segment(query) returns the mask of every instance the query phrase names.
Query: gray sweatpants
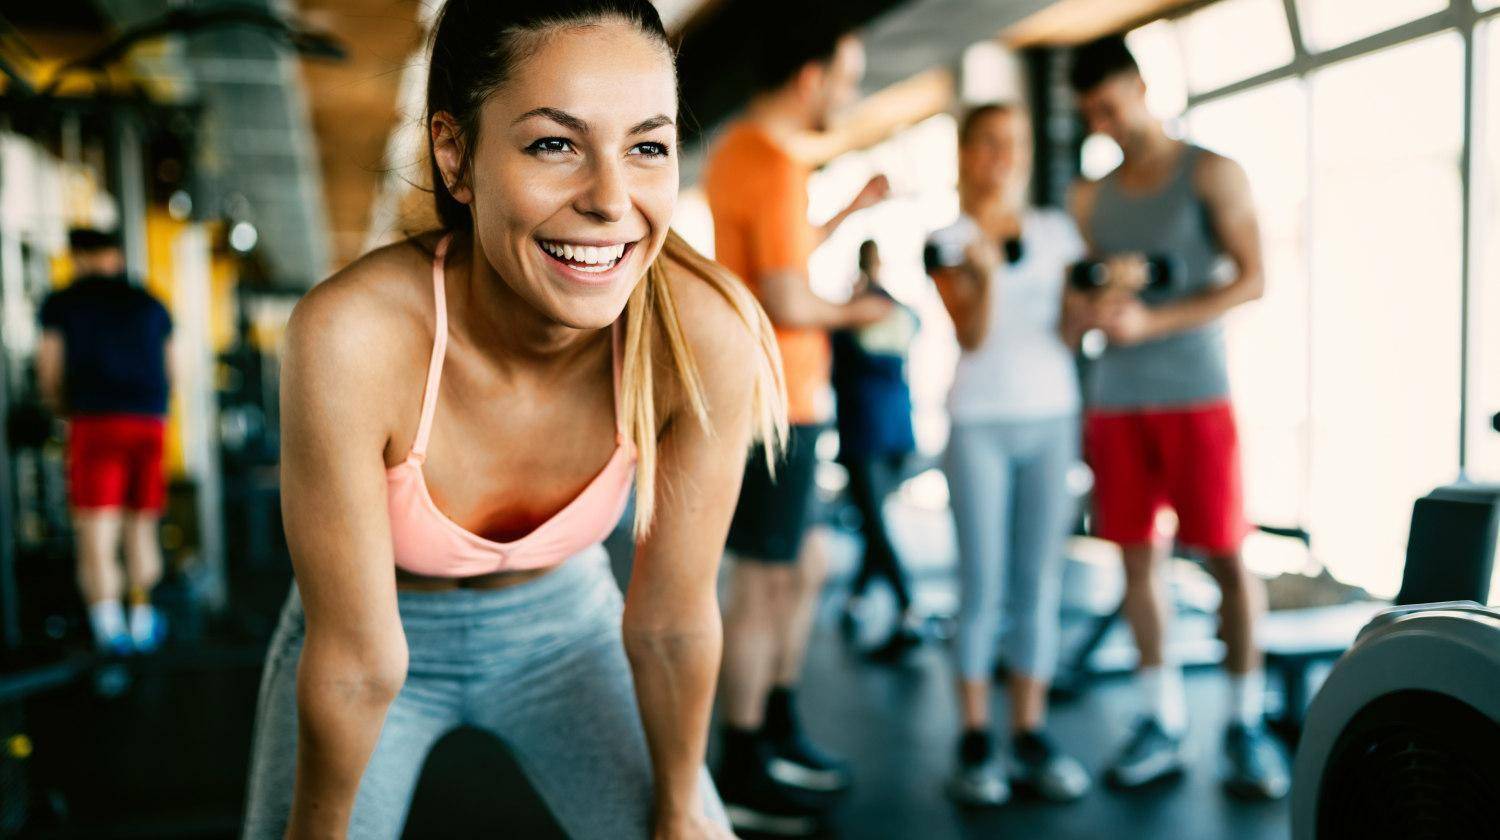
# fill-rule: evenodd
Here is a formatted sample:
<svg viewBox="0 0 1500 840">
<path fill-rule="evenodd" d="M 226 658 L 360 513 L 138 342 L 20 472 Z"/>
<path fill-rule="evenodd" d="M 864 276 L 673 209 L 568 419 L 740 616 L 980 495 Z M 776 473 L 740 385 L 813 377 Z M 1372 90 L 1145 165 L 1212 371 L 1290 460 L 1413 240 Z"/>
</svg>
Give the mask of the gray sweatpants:
<svg viewBox="0 0 1500 840">
<path fill-rule="evenodd" d="M 581 840 L 650 837 L 652 771 L 620 630 L 622 599 L 603 548 L 594 545 L 540 578 L 504 589 L 398 593 L 400 614 L 409 650 L 408 677 L 390 709 L 360 784 L 347 833 L 350 838 L 399 838 L 419 773 L 433 744 L 460 724 L 483 729 L 502 739 L 568 836 Z M 243 837 L 249 840 L 283 837 L 293 793 L 297 732 L 296 673 L 304 636 L 304 614 L 294 585 L 270 646 L 260 689 Z M 707 815 L 727 824 L 720 801 L 705 770 L 701 784 Z"/>
<path fill-rule="evenodd" d="M 1046 682 L 1052 678 L 1058 654 L 1059 606 L 1063 547 L 1076 508 L 1065 479 L 1078 454 L 1078 421 L 1074 415 L 1044 419 L 953 424 L 944 464 L 957 531 L 960 566 L 960 603 L 956 658 L 962 678 L 986 679 L 992 670 L 1003 610 L 1005 625 L 1002 641 L 1006 663 L 1011 670 Z"/>
</svg>

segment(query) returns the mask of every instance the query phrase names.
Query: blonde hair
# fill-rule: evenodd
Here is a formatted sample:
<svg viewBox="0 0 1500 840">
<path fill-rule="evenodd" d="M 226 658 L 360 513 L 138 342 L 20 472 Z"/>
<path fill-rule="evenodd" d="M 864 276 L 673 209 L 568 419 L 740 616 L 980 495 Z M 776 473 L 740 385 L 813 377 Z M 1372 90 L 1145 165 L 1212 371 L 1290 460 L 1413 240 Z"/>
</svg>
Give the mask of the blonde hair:
<svg viewBox="0 0 1500 840">
<path fill-rule="evenodd" d="M 654 380 L 654 352 L 659 340 L 669 350 L 675 378 L 696 420 L 708 429 L 710 421 L 698 368 L 684 334 L 666 265 L 676 263 L 717 291 L 733 308 L 756 341 L 759 351 L 748 361 L 755 369 L 752 397 L 752 438 L 761 443 L 769 466 L 774 469 L 775 459 L 784 448 L 787 436 L 786 391 L 779 351 L 769 318 L 742 282 L 721 266 L 703 256 L 673 231 L 669 231 L 665 245 L 627 301 L 621 403 L 623 432 L 633 442 L 637 454 L 634 533 L 638 540 L 648 533 L 653 520 L 657 486 L 657 429 L 656 406 L 657 384 Z"/>
</svg>

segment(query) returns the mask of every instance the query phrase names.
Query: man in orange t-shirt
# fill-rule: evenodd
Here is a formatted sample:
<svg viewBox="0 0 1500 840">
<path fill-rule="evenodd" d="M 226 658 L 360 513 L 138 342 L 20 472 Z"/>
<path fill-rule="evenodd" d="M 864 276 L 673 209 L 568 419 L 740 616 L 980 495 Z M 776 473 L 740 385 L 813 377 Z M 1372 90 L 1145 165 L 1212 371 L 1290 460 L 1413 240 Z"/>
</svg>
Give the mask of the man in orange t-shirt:
<svg viewBox="0 0 1500 840">
<path fill-rule="evenodd" d="M 864 296 L 839 305 L 813 294 L 807 276 L 810 253 L 850 214 L 881 201 L 890 190 L 884 177 L 873 178 L 847 208 L 819 228 L 809 224 L 807 185 L 811 168 L 788 151 L 799 135 L 825 130 L 830 115 L 855 97 L 864 62 L 860 42 L 849 35 L 805 33 L 778 47 L 780 66 L 762 68 L 761 91 L 752 99 L 743 118 L 724 133 L 707 163 L 703 183 L 714 219 L 717 260 L 741 276 L 762 304 L 776 329 L 786 377 L 791 433 L 788 450 L 773 480 L 760 453 L 749 458 L 727 548 L 735 560 L 730 605 L 726 611 L 722 690 L 725 730 L 718 785 L 736 828 L 795 835 L 816 831 L 816 815 L 784 795 L 785 786 L 829 793 L 849 786 L 848 769 L 807 741 L 796 719 L 793 700 L 825 566 L 820 552 L 802 550 L 813 486 L 816 438 L 829 420 L 830 330 L 873 323 L 888 314 L 891 304 L 882 296 Z"/>
</svg>

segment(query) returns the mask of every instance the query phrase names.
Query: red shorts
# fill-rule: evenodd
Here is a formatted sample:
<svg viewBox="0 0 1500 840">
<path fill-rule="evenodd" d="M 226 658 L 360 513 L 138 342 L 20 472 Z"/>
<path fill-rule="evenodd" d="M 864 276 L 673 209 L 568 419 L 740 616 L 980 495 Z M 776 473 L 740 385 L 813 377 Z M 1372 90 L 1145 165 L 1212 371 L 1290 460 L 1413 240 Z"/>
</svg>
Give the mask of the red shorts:
<svg viewBox="0 0 1500 840">
<path fill-rule="evenodd" d="M 158 417 L 134 415 L 87 415 L 70 418 L 68 445 L 69 500 L 75 509 L 125 508 L 136 511 L 160 511 L 165 501 L 166 487 L 162 464 L 165 423 Z"/>
<path fill-rule="evenodd" d="M 1101 411 L 1088 413 L 1085 434 L 1086 457 L 1095 475 L 1093 532 L 1101 538 L 1127 546 L 1153 542 L 1158 535 L 1157 516 L 1165 505 L 1173 509 L 1178 520 L 1177 543 L 1218 557 L 1237 552 L 1248 530 L 1243 511 L 1242 478 L 1236 425 L 1231 405 L 1225 402 L 1175 410 Z"/>
</svg>

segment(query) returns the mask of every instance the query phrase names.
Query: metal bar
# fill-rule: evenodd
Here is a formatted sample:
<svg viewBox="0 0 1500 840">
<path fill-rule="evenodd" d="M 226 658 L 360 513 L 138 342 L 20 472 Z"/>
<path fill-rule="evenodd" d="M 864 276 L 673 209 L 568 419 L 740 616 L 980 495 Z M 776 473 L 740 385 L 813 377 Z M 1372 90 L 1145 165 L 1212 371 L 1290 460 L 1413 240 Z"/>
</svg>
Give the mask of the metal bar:
<svg viewBox="0 0 1500 840">
<path fill-rule="evenodd" d="M 12 491 L 14 476 L 8 442 L 8 429 L 0 428 L 0 445 L 0 639 L 5 649 L 14 650 L 20 646 L 19 602 L 15 569 L 15 553 L 16 535 L 13 506 L 15 502 Z M 9 410 L 9 359 L 4 342 L 0 339 L 0 427 L 8 425 Z"/>
<path fill-rule="evenodd" d="M 1215 89 L 1188 97 L 1189 108 L 1286 78 L 1305 75 L 1326 66 L 1424 37 L 1464 23 L 1464 16 L 1450 8 L 1329 50 L 1313 53 L 1298 52 L 1291 63 Z M 1285 0 L 1289 7 L 1294 0 Z M 1298 36 L 1300 40 L 1300 18 Z"/>
<path fill-rule="evenodd" d="M 1472 229 L 1474 212 L 1473 165 L 1473 132 L 1475 124 L 1476 96 L 1474 24 L 1472 18 L 1459 28 L 1463 42 L 1463 92 L 1462 142 L 1459 160 L 1461 193 L 1460 306 L 1460 345 L 1458 443 L 1459 480 L 1465 479 L 1468 462 L 1468 431 L 1471 329 L 1471 300 L 1470 285 L 1473 260 L 1474 239 Z M 1472 0 L 1451 0 L 1450 9 L 1456 18 L 1464 13 L 1457 7 L 1461 4 L 1472 14 Z"/>
</svg>

